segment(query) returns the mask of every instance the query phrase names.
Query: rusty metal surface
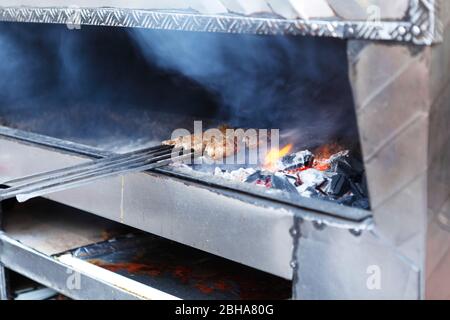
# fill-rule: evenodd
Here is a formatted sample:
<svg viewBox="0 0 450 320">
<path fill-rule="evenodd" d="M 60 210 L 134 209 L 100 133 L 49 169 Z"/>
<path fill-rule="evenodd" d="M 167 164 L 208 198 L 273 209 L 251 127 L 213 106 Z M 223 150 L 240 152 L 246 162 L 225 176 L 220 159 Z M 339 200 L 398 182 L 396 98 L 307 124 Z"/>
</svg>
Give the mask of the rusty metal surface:
<svg viewBox="0 0 450 320">
<path fill-rule="evenodd" d="M 85 274 L 82 270 L 75 270 L 69 266 L 60 262 L 49 256 L 40 253 L 32 249 L 9 237 L 4 233 L 0 231 L 0 263 L 10 269 L 45 286 L 50 287 L 66 296 L 75 299 L 88 299 L 99 300 L 103 299 L 110 300 L 138 300 L 140 297 L 114 285 L 110 285 L 102 281 Z M 70 279 L 76 272 L 79 279 L 82 290 L 78 286 L 68 285 Z"/>
<path fill-rule="evenodd" d="M 284 19 L 273 13 L 260 16 L 228 13 L 220 14 L 204 14 L 190 10 L 180 11 L 173 11 L 130 8 L 125 5 L 113 7 L 101 7 L 55 6 L 45 7 L 34 4 L 22 6 L 8 4 L 0 7 L 0 21 L 67 24 L 73 28 L 79 25 L 89 25 L 176 30 L 231 33 L 246 33 L 267 35 L 282 34 L 321 36 L 329 37 L 355 39 L 387 40 L 411 42 L 421 45 L 428 45 L 441 40 L 441 30 L 437 12 L 439 7 L 437 0 L 411 0 L 406 20 L 391 21 L 369 16 L 364 20 L 347 20 L 336 17 Z"/>
<path fill-rule="evenodd" d="M 13 205 L 5 214 L 4 230 L 10 237 L 35 250 L 50 256 L 56 254 L 86 245 L 106 240 L 120 234 L 127 232 L 128 228 L 122 225 L 88 214 L 79 211 L 72 208 L 55 203 L 39 198 L 30 201 L 26 203 Z"/>
<path fill-rule="evenodd" d="M 72 252 L 73 256 L 145 284 L 159 290 L 184 299 L 287 299 L 291 297 L 291 282 L 197 250 L 154 236 L 142 234 L 118 239 L 80 248 Z"/>
</svg>

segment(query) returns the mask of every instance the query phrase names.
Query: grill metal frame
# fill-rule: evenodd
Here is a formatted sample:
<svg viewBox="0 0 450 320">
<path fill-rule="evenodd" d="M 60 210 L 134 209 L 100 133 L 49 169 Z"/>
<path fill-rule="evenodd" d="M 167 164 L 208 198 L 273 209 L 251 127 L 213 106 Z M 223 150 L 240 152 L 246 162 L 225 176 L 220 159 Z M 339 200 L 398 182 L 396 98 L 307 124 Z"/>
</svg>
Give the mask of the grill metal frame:
<svg viewBox="0 0 450 320">
<path fill-rule="evenodd" d="M 439 17 L 439 0 L 410 0 L 407 17 L 403 20 L 393 21 L 373 21 L 369 19 L 365 21 L 342 20 L 338 16 L 331 19 L 287 19 L 276 17 L 269 17 L 249 16 L 233 14 L 202 14 L 195 12 L 168 12 L 164 10 L 148 10 L 123 7 L 79 7 L 75 6 L 63 7 L 16 6 L 0 6 L 0 21 L 66 24 L 70 28 L 77 28 L 82 25 L 123 27 L 208 32 L 257 34 L 264 35 L 284 35 L 319 36 L 350 39 L 381 40 L 390 41 L 411 42 L 417 45 L 429 45 L 442 41 L 442 29 Z"/>
<path fill-rule="evenodd" d="M 130 174 L 126 176 L 106 179 L 75 189 L 49 194 L 46 198 L 167 238 L 288 279 L 292 278 L 291 262 L 293 253 L 294 239 L 291 231 L 297 220 L 309 222 L 321 228 L 330 227 L 346 230 L 355 230 L 355 234 L 372 229 L 372 219 L 369 211 L 345 207 L 324 201 L 309 199 L 301 199 L 303 205 L 295 206 L 258 195 L 225 188 L 213 187 L 209 184 L 198 181 L 192 181 L 158 170 L 158 171 Z M 1 163 L 9 167 L 4 169 L 13 178 L 46 171 L 50 168 L 59 168 L 84 162 L 88 154 L 90 159 L 104 157 L 109 153 L 81 145 L 73 144 L 67 145 L 65 141 L 7 128 L 1 128 L 0 148 L 8 150 L 8 156 L 15 160 Z"/>
<path fill-rule="evenodd" d="M 450 234 L 440 218 L 448 216 L 449 177 L 450 137 L 448 125 L 450 85 L 447 69 L 449 65 L 450 21 L 445 14 L 450 8 L 447 2 L 428 0 L 412 0 L 408 20 L 391 23 L 408 23 L 421 29 L 411 39 L 395 38 L 384 32 L 385 40 L 409 41 L 415 44 L 430 44 L 441 41 L 439 4 L 443 6 L 441 18 L 446 30 L 444 44 L 428 47 L 367 41 L 348 41 L 348 48 L 353 88 L 365 164 L 373 206 L 371 216 L 363 221 L 332 215 L 336 208 L 324 203 L 304 203 L 300 208 L 246 193 L 239 193 L 209 185 L 203 185 L 163 172 L 142 173 L 85 187 L 76 192 L 54 194 L 50 199 L 154 233 L 289 279 L 293 278 L 294 298 L 393 298 L 418 299 L 448 295 L 447 267 L 450 262 Z M 109 153 L 45 137 L 34 139 L 32 134 L 12 130 L 0 139 L 1 147 L 9 147 L 6 163 L 12 163 L 11 178 L 78 163 L 88 157 L 99 158 Z M 371 266 L 378 266 L 382 272 L 382 290 L 370 290 L 366 285 Z M 66 16 L 57 22 L 39 7 L 30 11 L 35 17 L 33 22 L 68 23 Z M 167 208 L 165 196 L 170 191 L 177 197 L 187 193 L 195 204 L 181 201 Z M 194 210 L 200 207 L 204 195 L 214 204 L 204 210 L 215 214 L 200 215 Z M 251 33 L 270 34 L 293 34 L 287 31 L 281 32 L 276 22 L 289 20 L 277 19 L 272 32 L 251 29 Z M 242 22 L 255 22 L 254 17 L 232 16 L 212 16 Z M 211 29 L 194 29 L 190 31 L 229 32 L 244 32 L 246 29 Z M 360 39 L 380 40 L 378 33 L 371 37 L 371 26 Z M 187 30 L 184 25 L 158 25 L 163 29 Z M 7 21 L 31 22 L 28 16 L 18 15 Z M 103 25 L 121 26 L 121 22 L 113 18 Z M 191 13 L 175 13 L 192 17 L 209 17 Z M 26 13 L 29 8 L 13 9 L 13 13 Z M 321 36 L 351 37 L 335 33 Z M 344 25 L 353 21 L 338 21 Z M 46 159 L 44 164 L 35 159 Z"/>
</svg>

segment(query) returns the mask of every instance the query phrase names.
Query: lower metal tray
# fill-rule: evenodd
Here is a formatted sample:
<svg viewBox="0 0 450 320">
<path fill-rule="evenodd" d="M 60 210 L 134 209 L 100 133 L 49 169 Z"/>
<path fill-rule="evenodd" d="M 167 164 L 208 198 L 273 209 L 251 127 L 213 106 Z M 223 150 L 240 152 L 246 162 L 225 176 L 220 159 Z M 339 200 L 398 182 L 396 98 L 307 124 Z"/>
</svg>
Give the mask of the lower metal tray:
<svg viewBox="0 0 450 320">
<path fill-rule="evenodd" d="M 4 233 L 0 233 L 0 264 L 75 299 L 231 299 L 235 300 L 262 299 L 289 299 L 292 294 L 292 282 L 195 249 L 131 228 L 43 199 L 35 199 L 23 204 L 18 204 L 3 212 L 4 224 Z"/>
</svg>

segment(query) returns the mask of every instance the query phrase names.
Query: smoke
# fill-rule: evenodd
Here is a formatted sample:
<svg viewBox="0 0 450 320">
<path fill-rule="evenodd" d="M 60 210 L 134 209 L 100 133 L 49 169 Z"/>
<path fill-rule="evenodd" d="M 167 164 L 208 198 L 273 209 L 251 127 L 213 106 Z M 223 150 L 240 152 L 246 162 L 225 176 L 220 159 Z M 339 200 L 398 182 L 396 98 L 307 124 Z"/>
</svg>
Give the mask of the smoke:
<svg viewBox="0 0 450 320">
<path fill-rule="evenodd" d="M 190 99 L 180 92 L 180 98 L 172 98 L 171 86 L 155 72 L 149 69 L 145 62 L 141 61 L 135 51 L 135 47 L 130 43 L 128 34 L 122 29 L 84 27 L 81 31 L 72 31 L 61 25 L 0 23 L 0 124 L 64 139 L 95 145 L 99 145 L 106 141 L 110 144 L 128 144 L 133 139 L 153 139 L 153 119 L 145 112 L 150 102 L 163 108 Z M 142 131 L 136 124 L 137 120 L 142 124 Z M 171 131 L 163 133 L 169 135 Z"/>
<path fill-rule="evenodd" d="M 355 124 L 352 97 L 349 85 L 345 42 L 327 39 L 316 39 L 299 37 L 239 35 L 153 31 L 142 29 L 134 29 L 129 31 L 149 63 L 157 64 L 160 68 L 181 74 L 195 81 L 219 97 L 221 105 L 220 116 L 234 126 L 268 128 L 279 128 L 288 136 L 300 145 L 321 144 L 334 137 L 355 136 Z"/>
<path fill-rule="evenodd" d="M 36 45 L 35 38 L 28 33 L 24 33 L 20 28 L 16 28 L 13 24 L 6 27 L 3 24 L 0 33 L 0 99 L 3 109 L 22 108 L 29 104 L 30 100 L 34 98 L 39 99 L 46 91 L 46 80 L 47 76 L 41 79 L 41 81 L 36 81 L 36 75 L 43 74 L 47 75 L 51 72 L 50 68 L 45 68 L 45 65 L 38 62 L 42 57 L 42 52 L 32 50 Z"/>
<path fill-rule="evenodd" d="M 1 23 L 0 28 L 0 102 L 2 115 L 8 112 L 15 113 L 24 113 L 46 107 L 66 104 L 70 101 L 80 101 L 88 92 L 88 87 L 92 90 L 100 87 L 98 82 L 94 87 L 90 77 L 92 73 L 84 64 L 86 60 L 76 33 L 69 37 L 65 36 L 64 29 L 38 25 L 27 25 L 8 23 Z"/>
<path fill-rule="evenodd" d="M 172 131 L 196 120 L 215 119 L 211 124 L 226 123 L 236 127 L 279 129 L 286 143 L 297 143 L 298 147 L 313 147 L 328 142 L 336 137 L 349 137 L 355 140 L 357 136 L 352 97 L 348 79 L 345 42 L 337 40 L 297 37 L 197 33 L 136 29 L 104 28 L 83 26 L 81 30 L 69 30 L 63 25 L 45 25 L 0 23 L 0 122 L 4 121 L 18 128 L 69 140 L 97 145 L 104 140 L 111 144 L 130 143 L 134 140 L 161 140 L 169 137 Z"/>
</svg>

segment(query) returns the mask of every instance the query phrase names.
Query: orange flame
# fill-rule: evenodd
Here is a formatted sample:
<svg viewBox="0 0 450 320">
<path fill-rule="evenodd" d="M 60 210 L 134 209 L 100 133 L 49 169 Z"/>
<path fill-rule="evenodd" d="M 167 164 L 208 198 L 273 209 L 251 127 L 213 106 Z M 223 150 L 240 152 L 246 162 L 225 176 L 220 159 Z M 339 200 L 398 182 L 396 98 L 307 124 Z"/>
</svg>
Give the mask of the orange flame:
<svg viewBox="0 0 450 320">
<path fill-rule="evenodd" d="M 339 144 L 335 143 L 329 143 L 331 144 L 324 145 L 316 149 L 314 153 L 316 155 L 313 167 L 318 170 L 323 171 L 329 170 L 330 166 L 329 159 L 332 155 L 337 153 L 343 150 L 343 149 Z"/>
<path fill-rule="evenodd" d="M 334 142 L 333 143 L 327 144 L 320 147 L 313 151 L 316 156 L 316 159 L 323 159 L 321 160 L 329 159 L 332 155 L 337 153 L 343 150 L 343 148 L 338 144 Z"/>
<path fill-rule="evenodd" d="M 293 146 L 292 144 L 288 144 L 280 150 L 278 149 L 273 149 L 269 151 L 265 158 L 264 167 L 264 169 L 271 171 L 276 171 L 277 167 L 277 162 L 283 157 L 287 155 L 291 152 Z"/>
</svg>

